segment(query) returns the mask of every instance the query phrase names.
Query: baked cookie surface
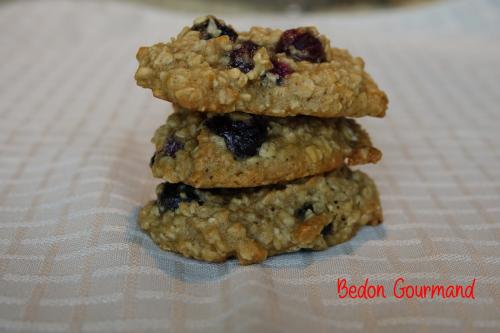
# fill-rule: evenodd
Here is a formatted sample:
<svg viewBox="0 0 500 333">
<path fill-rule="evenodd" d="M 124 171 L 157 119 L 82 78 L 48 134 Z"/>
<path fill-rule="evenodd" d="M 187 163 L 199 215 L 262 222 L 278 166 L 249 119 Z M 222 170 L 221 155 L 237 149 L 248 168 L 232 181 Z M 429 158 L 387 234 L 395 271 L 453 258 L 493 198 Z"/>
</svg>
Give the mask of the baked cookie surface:
<svg viewBox="0 0 500 333">
<path fill-rule="evenodd" d="M 382 212 L 377 190 L 372 180 L 364 173 L 344 167 L 328 174 L 301 179 L 292 183 L 245 189 L 223 189 L 201 190 L 182 184 L 162 183 L 157 188 L 157 200 L 149 202 L 139 213 L 139 225 L 160 248 L 179 253 L 184 256 L 211 262 L 221 262 L 233 257 L 237 257 L 242 265 L 260 262 L 270 256 L 282 253 L 298 251 L 302 249 L 321 250 L 352 238 L 360 227 L 368 224 L 375 225 L 382 222 Z"/>
<path fill-rule="evenodd" d="M 288 181 L 333 170 L 344 164 L 352 165 L 378 162 L 381 157 L 381 152 L 373 147 L 367 133 L 352 119 L 338 118 L 327 119 L 304 116 L 281 118 L 277 117 L 257 116 L 238 112 L 227 114 L 204 113 L 179 110 L 171 114 L 164 125 L 157 129 L 152 140 L 156 148 L 151 165 L 154 177 L 162 178 L 171 183 L 183 183 L 199 188 L 228 187 L 251 187 Z"/>
<path fill-rule="evenodd" d="M 152 90 L 154 96 L 167 100 L 191 110 L 213 112 L 223 112 L 244 111 L 250 113 L 282 117 L 301 114 L 319 117 L 339 117 L 384 116 L 388 102 L 385 93 L 379 89 L 369 74 L 365 72 L 363 59 L 351 56 L 346 50 L 331 47 L 329 40 L 313 27 L 304 27 L 285 31 L 258 27 L 253 27 L 247 32 L 237 32 L 223 21 L 211 16 L 196 19 L 192 27 L 185 27 L 177 37 L 168 42 L 140 48 L 137 55 L 139 66 L 135 76 L 138 85 Z"/>
</svg>

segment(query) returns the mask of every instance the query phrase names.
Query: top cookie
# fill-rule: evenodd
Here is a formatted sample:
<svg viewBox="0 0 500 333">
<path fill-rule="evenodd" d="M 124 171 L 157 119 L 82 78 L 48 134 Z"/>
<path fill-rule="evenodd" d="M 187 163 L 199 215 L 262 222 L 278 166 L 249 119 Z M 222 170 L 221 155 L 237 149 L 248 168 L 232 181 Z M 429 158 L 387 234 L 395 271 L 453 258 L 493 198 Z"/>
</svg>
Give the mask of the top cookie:
<svg viewBox="0 0 500 333">
<path fill-rule="evenodd" d="M 384 116 L 388 101 L 384 92 L 379 89 L 368 73 L 364 72 L 364 63 L 361 58 L 353 57 L 345 50 L 331 47 L 329 40 L 313 27 L 305 27 L 283 31 L 276 29 L 252 27 L 249 32 L 237 32 L 223 21 L 211 16 L 196 19 L 192 27 L 185 27 L 177 37 L 168 42 L 140 48 L 137 55 L 139 66 L 135 76 L 139 86 L 152 89 L 154 96 L 167 100 L 191 110 L 211 112 L 228 112 L 239 111 L 256 114 L 284 117 L 300 114 L 321 117 L 339 117 Z"/>
</svg>

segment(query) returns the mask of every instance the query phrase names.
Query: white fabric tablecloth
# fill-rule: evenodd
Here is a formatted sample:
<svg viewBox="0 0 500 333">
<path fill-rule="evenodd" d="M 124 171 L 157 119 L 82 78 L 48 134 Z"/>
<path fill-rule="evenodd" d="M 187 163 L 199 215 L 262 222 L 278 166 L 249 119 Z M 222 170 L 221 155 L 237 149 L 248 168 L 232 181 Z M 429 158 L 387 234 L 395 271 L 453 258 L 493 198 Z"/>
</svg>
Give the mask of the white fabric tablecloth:
<svg viewBox="0 0 500 333">
<path fill-rule="evenodd" d="M 154 99 L 148 91 L 135 86 L 134 78 L 136 48 L 172 37 L 198 14 L 164 12 L 148 7 L 108 2 L 28 1 L 0 4 L 0 332 L 305 332 L 361 331 L 388 332 L 500 332 L 500 6 L 498 1 L 437 1 L 426 6 L 357 14 L 275 15 L 249 15 L 224 18 L 242 31 L 252 25 L 270 25 L 283 28 L 314 24 L 337 45 L 365 58 L 367 68 L 391 99 L 387 118 L 361 120 L 384 155 L 381 164 L 363 167 L 378 183 L 385 212 L 385 224 L 362 230 L 352 241 L 323 252 L 305 252 L 272 258 L 260 265 L 241 267 L 234 260 L 223 264 L 201 263 L 161 251 L 136 226 L 138 207 L 152 197 L 155 183 L 147 164 L 154 147 L 148 141 L 171 109 L 168 103 Z M 476 299 L 339 299 L 336 289 L 337 278 L 344 277 L 358 284 L 366 279 L 390 287 L 398 275 L 413 284 L 465 284 L 476 278 Z"/>
</svg>

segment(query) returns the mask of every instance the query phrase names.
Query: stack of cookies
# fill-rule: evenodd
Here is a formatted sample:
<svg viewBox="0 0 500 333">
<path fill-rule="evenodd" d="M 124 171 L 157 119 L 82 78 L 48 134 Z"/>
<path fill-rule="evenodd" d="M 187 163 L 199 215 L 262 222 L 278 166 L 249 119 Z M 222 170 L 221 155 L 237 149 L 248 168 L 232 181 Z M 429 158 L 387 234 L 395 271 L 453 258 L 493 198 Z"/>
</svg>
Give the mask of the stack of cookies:
<svg viewBox="0 0 500 333">
<path fill-rule="evenodd" d="M 354 58 L 345 50 L 331 47 L 329 40 L 312 27 L 303 27 L 284 31 L 253 26 L 248 32 L 237 32 L 223 21 L 212 16 L 198 19 L 169 42 L 141 48 L 138 53 L 139 67 L 135 75 L 138 85 L 152 90 L 154 96 L 174 103 L 174 111 L 156 132 L 152 140 L 156 148 L 150 164 L 154 176 L 165 180 L 156 189 L 157 197 L 140 210 L 139 225 L 163 249 L 201 260 L 219 262 L 235 256 L 243 264 L 260 262 L 273 255 L 301 250 L 321 250 L 352 238 L 361 226 L 379 224 L 383 219 L 377 190 L 372 180 L 364 173 L 350 170 L 349 166 L 378 162 L 382 153 L 373 146 L 368 135 L 351 117 L 370 116 L 383 117 L 387 106 L 387 98 L 365 71 L 362 58 Z"/>
</svg>

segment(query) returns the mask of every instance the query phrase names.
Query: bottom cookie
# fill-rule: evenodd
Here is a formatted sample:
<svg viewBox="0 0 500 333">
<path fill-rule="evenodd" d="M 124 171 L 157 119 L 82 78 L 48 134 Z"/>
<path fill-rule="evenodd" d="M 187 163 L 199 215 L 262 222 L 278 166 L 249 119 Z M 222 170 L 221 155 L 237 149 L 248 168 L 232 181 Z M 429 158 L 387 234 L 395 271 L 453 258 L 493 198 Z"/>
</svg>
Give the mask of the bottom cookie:
<svg viewBox="0 0 500 333">
<path fill-rule="evenodd" d="M 322 250 L 352 238 L 360 227 L 367 224 L 375 225 L 382 222 L 382 213 L 378 193 L 374 183 L 366 174 L 344 167 L 326 174 L 310 177 L 284 184 L 242 189 L 196 189 L 187 185 L 163 183 L 157 186 L 157 200 L 149 202 L 139 213 L 139 225 L 153 240 L 162 249 L 179 253 L 187 257 L 213 262 L 221 262 L 236 256 L 242 264 L 249 264 L 263 261 L 269 256 L 306 249 L 311 250 Z"/>
</svg>

